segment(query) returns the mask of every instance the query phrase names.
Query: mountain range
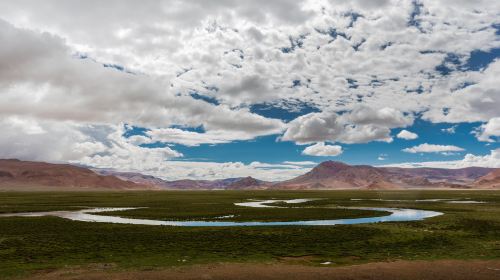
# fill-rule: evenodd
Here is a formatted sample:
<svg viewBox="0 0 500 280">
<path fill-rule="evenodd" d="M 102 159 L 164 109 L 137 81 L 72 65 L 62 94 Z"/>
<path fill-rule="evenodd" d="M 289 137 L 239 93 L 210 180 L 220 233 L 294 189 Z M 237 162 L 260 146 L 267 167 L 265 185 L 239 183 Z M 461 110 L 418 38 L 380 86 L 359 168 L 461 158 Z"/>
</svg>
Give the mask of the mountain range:
<svg viewBox="0 0 500 280">
<path fill-rule="evenodd" d="M 289 189 L 396 189 L 419 188 L 468 188 L 475 187 L 475 181 L 495 170 L 490 168 L 471 167 L 459 169 L 417 168 L 377 167 L 366 165 L 348 165 L 344 163 L 332 161 L 327 161 L 318 165 L 305 174 L 290 180 L 284 181 L 279 183 L 274 187 Z"/>
<path fill-rule="evenodd" d="M 278 182 L 268 182 L 249 177 L 214 180 L 193 180 L 189 179 L 169 181 L 152 176 L 139 173 L 99 169 L 94 169 L 66 164 L 57 164 L 9 159 L 0 161 L 0 189 L 19 190 L 114 190 L 138 190 L 142 189 L 161 190 L 172 190 L 176 189 L 185 190 L 219 190 L 228 189 L 232 190 L 251 189 L 402 189 L 429 188 L 463 188 L 500 189 L 500 169 L 477 167 L 471 167 L 459 169 L 379 167 L 367 165 L 349 165 L 341 162 L 331 161 L 322 162 L 305 174 L 289 180 Z"/>
</svg>

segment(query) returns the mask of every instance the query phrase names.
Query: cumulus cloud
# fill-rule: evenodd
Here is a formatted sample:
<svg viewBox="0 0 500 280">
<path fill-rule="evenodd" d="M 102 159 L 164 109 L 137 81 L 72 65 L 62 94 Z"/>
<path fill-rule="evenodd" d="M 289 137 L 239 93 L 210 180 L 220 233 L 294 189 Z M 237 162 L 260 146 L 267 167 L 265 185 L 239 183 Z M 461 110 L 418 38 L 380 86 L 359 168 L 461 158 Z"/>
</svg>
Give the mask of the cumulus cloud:
<svg viewBox="0 0 500 280">
<path fill-rule="evenodd" d="M 288 141 L 294 141 L 298 143 L 306 143 L 317 142 L 336 139 L 341 133 L 343 129 L 342 125 L 338 120 L 338 116 L 333 113 L 311 113 L 300 117 L 299 117 L 289 123 L 285 132 L 281 140 Z"/>
<path fill-rule="evenodd" d="M 455 125 L 452 126 L 448 128 L 441 129 L 442 132 L 449 134 L 454 134 L 456 131 L 457 126 Z"/>
<path fill-rule="evenodd" d="M 407 130 L 402 130 L 397 134 L 397 138 L 408 140 L 413 140 L 418 138 L 418 135 L 415 133 L 411 132 Z"/>
<path fill-rule="evenodd" d="M 403 149 L 402 151 L 410 153 L 440 153 L 459 152 L 464 151 L 464 149 L 463 148 L 452 145 L 439 145 L 424 143 L 417 146 L 412 147 Z"/>
<path fill-rule="evenodd" d="M 500 149 L 490 150 L 490 154 L 482 155 L 466 154 L 463 159 L 459 160 L 447 161 L 436 161 L 422 162 L 408 163 L 404 163 L 385 165 L 386 166 L 398 167 L 409 168 L 428 167 L 437 168 L 454 168 L 477 167 L 481 167 L 500 168 Z"/>
<path fill-rule="evenodd" d="M 192 126 L 204 126 L 205 130 L 230 131 L 238 135 L 245 135 L 243 139 L 250 139 L 256 136 L 279 133 L 283 126 L 281 121 L 274 119 L 268 119 L 252 113 L 247 109 L 233 109 L 225 105 L 216 105 L 184 96 L 179 96 L 170 91 L 166 81 L 158 77 L 123 72 L 94 61 L 71 56 L 71 51 L 62 38 L 44 33 L 19 29 L 0 20 L 0 37 L 4 43 L 0 51 L 0 88 L 3 100 L 0 104 L 0 116 L 21 115 L 42 119 L 88 123 L 110 123 L 115 124 L 123 122 L 144 126 L 161 127 L 178 124 Z"/>
<path fill-rule="evenodd" d="M 319 142 L 315 144 L 307 147 L 303 150 L 302 155 L 321 156 L 336 156 L 341 154 L 342 152 L 342 147 L 338 145 L 327 145 L 326 146 L 324 142 Z"/>
<path fill-rule="evenodd" d="M 296 165 L 303 166 L 301 165 L 307 166 L 311 165 L 315 165 L 318 163 L 311 161 L 285 161 L 282 163 L 287 164 Z"/>
<path fill-rule="evenodd" d="M 158 162 L 182 156 L 182 154 L 167 147 L 163 148 L 145 148 L 135 145 L 123 136 L 124 130 L 123 126 L 97 126 L 87 125 L 71 122 L 40 121 L 28 118 L 10 117 L 0 121 L 0 128 L 3 132 L 0 136 L 0 158 L 16 158 L 26 160 L 34 160 L 56 162 L 72 162 L 84 164 L 97 161 L 108 161 L 115 164 L 121 161 L 149 162 L 153 165 Z"/>
<path fill-rule="evenodd" d="M 498 77 L 500 74 L 500 60 L 497 59 L 488 65 L 487 68 L 480 72 L 464 73 L 458 73 L 454 75 L 448 80 L 442 81 L 433 88 L 435 94 L 428 96 L 429 102 L 433 101 L 435 103 L 429 106 L 429 110 L 423 114 L 423 118 L 435 122 L 447 122 L 454 123 L 465 122 L 488 121 L 492 118 L 498 117 L 498 104 L 500 104 L 500 91 L 498 87 Z M 469 83 L 471 86 L 463 87 L 463 83 Z M 454 90 L 457 86 L 460 89 Z"/>
<path fill-rule="evenodd" d="M 135 145 L 131 143 L 123 136 L 124 132 L 123 126 L 118 126 L 109 131 L 109 128 L 104 128 L 110 132 L 105 137 L 103 141 L 106 146 L 105 150 L 99 153 L 93 153 L 72 162 L 96 167 L 103 166 L 118 168 L 123 168 L 126 170 L 148 170 L 153 169 L 167 161 L 167 160 L 183 156 L 183 154 L 168 147 L 148 148 Z"/>
<path fill-rule="evenodd" d="M 148 161 L 120 160 L 117 163 L 110 160 L 101 160 L 97 159 L 90 161 L 86 161 L 86 163 L 98 168 L 114 169 L 124 171 L 139 172 L 168 180 L 188 179 L 209 180 L 250 176 L 250 175 L 258 179 L 269 181 L 278 181 L 290 179 L 308 172 L 312 168 L 298 165 L 284 164 L 273 164 L 257 162 L 253 162 L 249 164 L 245 164 L 241 162 L 225 162 L 221 163 L 217 162 L 183 161 L 160 161 L 150 165 Z"/>
<path fill-rule="evenodd" d="M 105 146 L 100 142 L 93 139 L 81 131 L 81 126 L 68 122 L 62 123 L 50 121 L 39 121 L 32 119 L 25 119 L 17 117 L 9 117 L 0 120 L 0 150 L 0 158 L 16 158 L 26 160 L 37 160 L 44 161 L 59 162 L 79 159 L 89 154 L 99 153 L 105 150 Z"/>
<path fill-rule="evenodd" d="M 138 145 L 153 142 L 171 143 L 189 146 L 227 143 L 238 140 L 251 140 L 258 136 L 283 134 L 281 140 L 304 144 L 325 142 L 364 143 L 375 141 L 392 142 L 391 129 L 407 128 L 417 117 L 436 123 L 484 122 L 477 137 L 482 141 L 492 141 L 498 136 L 494 119 L 498 118 L 500 61 L 494 60 L 473 70 L 467 63 L 474 52 L 487 52 L 500 47 L 498 39 L 498 1 L 407 1 L 385 0 L 326 1 L 320 0 L 289 1 L 285 0 L 227 1 L 156 1 L 146 4 L 135 1 L 88 1 L 77 7 L 72 2 L 53 0 L 43 1 L 21 0 L 0 2 L 0 115 L 2 130 L 0 154 L 38 160 L 75 160 L 87 157 L 87 163 L 122 166 L 140 166 L 145 164 L 130 164 L 118 154 L 151 152 Z M 320 113 L 305 114 L 287 123 L 281 120 L 261 116 L 252 111 L 253 104 L 276 103 L 282 109 L 300 111 L 299 105 L 286 106 L 282 104 L 306 104 Z M 108 137 L 123 123 L 146 128 L 147 134 L 124 139 L 116 137 L 114 149 Z M 166 149 L 150 157 L 159 159 L 181 156 Z M 251 170 L 247 169 L 213 167 L 217 175 L 224 170 Z M 186 128 L 201 127 L 196 133 Z M 13 143 L 25 143 L 13 150 Z M 104 134 L 102 126 L 111 130 Z M 194 93 L 203 98 L 192 98 Z M 188 166 L 175 163 L 181 168 Z"/>
<path fill-rule="evenodd" d="M 201 144 L 218 144 L 229 143 L 238 140 L 249 140 L 255 138 L 258 134 L 242 131 L 230 131 L 221 129 L 219 130 L 210 130 L 202 133 L 198 132 L 185 130 L 177 128 L 160 128 L 156 129 L 152 129 L 146 132 L 146 136 L 141 135 L 136 138 L 137 144 L 154 143 L 158 142 L 163 143 L 168 143 L 181 144 L 187 146 L 198 146 Z M 281 132 L 277 128 L 276 133 Z"/>
<path fill-rule="evenodd" d="M 232 107 L 254 102 L 269 101 L 291 97 L 312 103 L 323 110 L 329 109 L 336 111 L 352 110 L 359 102 L 372 108 L 395 107 L 406 113 L 427 112 L 425 118 L 438 122 L 444 118 L 440 112 L 450 98 L 455 99 L 450 93 L 464 78 L 480 85 L 487 75 L 441 75 L 435 69 L 445 60 L 448 53 L 457 55 L 461 61 L 466 61 L 472 51 L 478 49 L 486 51 L 499 46 L 492 23 L 497 19 L 495 1 L 482 1 L 472 6 L 462 1 L 450 9 L 446 1 L 422 1 L 418 3 L 411 1 L 254 1 L 244 4 L 234 1 L 203 3 L 199 1 L 157 1 L 144 6 L 133 1 L 98 3 L 92 1 L 86 2 L 86 9 L 77 9 L 72 5 L 53 0 L 41 5 L 36 1 L 5 2 L 0 5 L 3 18 L 17 26 L 46 30 L 65 39 L 71 50 L 85 53 L 99 61 L 110 62 L 150 75 L 161 75 L 174 92 L 186 93 L 192 90 L 216 97 L 219 101 Z M 446 119 L 470 118 L 459 109 Z M 476 95 L 467 93 L 471 103 L 483 99 Z M 300 86 L 290 87 L 293 80 L 301 81 Z M 485 120 L 487 112 L 473 118 Z M 439 98 L 443 100 L 440 105 L 432 102 Z M 468 106 L 458 106 L 465 110 Z"/>
<path fill-rule="evenodd" d="M 488 142 L 495 142 L 494 137 L 499 137 L 500 135 L 500 117 L 496 117 L 498 118 L 493 118 L 489 120 L 486 124 L 484 124 L 480 127 L 478 132 L 476 133 L 478 140 Z"/>
<path fill-rule="evenodd" d="M 352 111 L 341 114 L 330 112 L 312 113 L 301 116 L 287 124 L 287 128 L 281 140 L 288 141 L 294 141 L 300 144 L 305 144 L 315 142 L 322 142 L 326 141 L 348 143 L 364 143 L 372 141 L 380 141 L 391 142 L 390 129 L 396 127 L 406 126 L 412 124 L 414 118 L 409 115 L 405 115 L 401 112 L 395 109 L 385 107 L 378 110 L 366 107 L 358 107 Z"/>
</svg>

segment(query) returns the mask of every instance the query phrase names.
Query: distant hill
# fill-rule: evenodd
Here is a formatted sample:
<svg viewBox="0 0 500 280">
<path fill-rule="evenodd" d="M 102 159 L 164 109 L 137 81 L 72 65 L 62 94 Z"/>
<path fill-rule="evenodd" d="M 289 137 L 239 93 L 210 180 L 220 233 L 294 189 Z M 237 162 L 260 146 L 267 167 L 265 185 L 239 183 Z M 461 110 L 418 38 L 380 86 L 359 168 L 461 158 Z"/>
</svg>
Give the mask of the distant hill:
<svg viewBox="0 0 500 280">
<path fill-rule="evenodd" d="M 272 186 L 276 188 L 293 189 L 309 189 L 320 188 L 335 189 L 358 188 L 366 187 L 375 182 L 382 184 L 386 184 L 384 174 L 377 168 L 370 166 L 352 166 L 339 162 L 331 161 L 327 161 L 318 165 L 305 174 L 290 180 L 285 181 Z"/>
<path fill-rule="evenodd" d="M 99 169 L 90 169 L 83 167 L 66 164 L 55 164 L 15 160 L 0 160 L 0 189 L 35 190 L 39 189 L 56 190 L 68 189 L 75 190 L 113 189 L 120 190 L 150 189 L 171 190 L 233 190 L 256 189 L 357 189 L 386 190 L 420 188 L 500 188 L 500 169 L 473 167 L 458 169 L 418 168 L 377 167 L 366 165 L 349 165 L 341 162 L 331 161 L 323 162 L 304 174 L 295 178 L 280 182 L 267 182 L 250 177 L 221 179 L 217 180 L 200 180 L 186 179 L 171 181 L 139 173 Z"/>
<path fill-rule="evenodd" d="M 476 187 L 483 188 L 500 188 L 500 169 L 497 169 L 479 178 L 474 182 L 474 186 Z"/>
<path fill-rule="evenodd" d="M 19 190 L 110 190 L 122 190 L 151 189 L 151 186 L 144 185 L 122 180 L 114 176 L 106 176 L 100 175 L 86 168 L 65 164 L 54 164 L 41 162 L 23 161 L 12 159 L 0 159 L 0 189 Z"/>
<path fill-rule="evenodd" d="M 349 165 L 341 162 L 331 161 L 324 161 L 305 174 L 292 179 L 276 183 L 266 182 L 250 177 L 215 180 L 192 180 L 188 179 L 172 181 L 166 181 L 150 176 L 134 173 L 109 172 L 104 174 L 112 174 L 123 179 L 145 184 L 150 184 L 165 189 L 201 190 L 206 189 L 232 189 L 236 190 L 243 189 L 357 189 L 386 190 L 416 188 L 487 188 L 491 185 L 495 186 L 494 180 L 489 177 L 482 177 L 499 169 L 476 167 L 457 169 L 377 167 L 366 165 Z M 477 182 L 482 178 L 481 183 Z"/>
<path fill-rule="evenodd" d="M 188 179 L 169 181 L 158 178 L 153 176 L 130 172 L 120 172 L 109 170 L 95 169 L 94 171 L 102 175 L 112 175 L 124 180 L 132 181 L 136 183 L 154 186 L 163 189 L 195 190 L 212 189 L 244 189 L 261 188 L 270 184 L 268 183 L 251 177 L 237 178 L 230 178 L 215 180 L 196 180 Z"/>
<path fill-rule="evenodd" d="M 410 188 L 458 188 L 456 187 L 470 188 L 474 181 L 495 169 L 487 168 L 474 167 L 459 169 L 419 168 L 404 168 L 382 167 L 375 167 L 367 165 L 348 165 L 341 162 L 327 161 L 320 164 L 305 174 L 290 180 L 281 182 L 273 186 L 273 188 L 284 189 L 387 189 Z"/>
<path fill-rule="evenodd" d="M 458 169 L 429 168 L 397 168 L 387 167 L 389 168 L 382 168 L 392 174 L 399 174 L 400 176 L 415 177 L 421 177 L 426 179 L 432 182 L 445 182 L 459 184 L 468 184 L 473 182 L 480 177 L 485 175 L 496 169 L 491 168 L 475 167 L 470 167 Z"/>
<path fill-rule="evenodd" d="M 249 176 L 247 177 L 241 178 L 229 184 L 227 188 L 230 189 L 261 189 L 269 187 L 271 183 L 255 179 L 255 178 Z"/>
<path fill-rule="evenodd" d="M 103 169 L 91 169 L 96 173 L 105 176 L 114 176 L 122 180 L 126 181 L 130 181 L 138 184 L 152 186 L 160 188 L 164 188 L 168 187 L 168 182 L 162 179 L 149 175 L 139 173 L 131 172 L 119 172 L 111 170 Z"/>
</svg>

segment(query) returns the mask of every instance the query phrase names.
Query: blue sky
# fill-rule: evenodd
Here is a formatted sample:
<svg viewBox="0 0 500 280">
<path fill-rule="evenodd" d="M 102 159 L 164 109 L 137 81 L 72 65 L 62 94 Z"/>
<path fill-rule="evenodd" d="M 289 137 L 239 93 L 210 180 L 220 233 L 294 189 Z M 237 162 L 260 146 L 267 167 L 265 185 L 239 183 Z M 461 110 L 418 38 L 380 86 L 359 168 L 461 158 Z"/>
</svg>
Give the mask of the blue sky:
<svg viewBox="0 0 500 280">
<path fill-rule="evenodd" d="M 433 123 L 425 120 L 417 119 L 412 125 L 404 128 L 418 135 L 418 139 L 406 140 L 395 137 L 391 143 L 373 141 L 368 143 L 343 145 L 343 153 L 337 156 L 324 156 L 320 157 L 302 154 L 304 146 L 280 140 L 280 135 L 273 135 L 257 137 L 251 140 L 234 142 L 225 144 L 204 144 L 192 147 L 182 145 L 157 142 L 141 145 L 145 147 L 163 147 L 168 146 L 182 153 L 184 157 L 176 160 L 219 162 L 237 161 L 249 164 L 256 161 L 277 164 L 288 161 L 309 161 L 318 163 L 327 160 L 343 161 L 352 164 L 364 164 L 375 165 L 396 164 L 405 162 L 450 161 L 462 159 L 467 152 L 477 155 L 487 155 L 492 150 L 500 147 L 498 142 L 482 142 L 477 139 L 475 132 L 480 129 L 482 122 L 452 123 Z M 451 54 L 445 58 L 442 65 L 438 66 L 440 74 L 447 75 L 455 71 L 465 72 L 470 71 L 480 71 L 488 67 L 491 62 L 500 57 L 500 48 L 494 48 L 488 51 L 478 50 L 473 50 L 467 60 L 463 61 Z M 300 116 L 321 111 L 306 103 L 301 103 L 292 110 L 274 104 L 252 104 L 251 111 L 264 117 L 278 119 L 288 122 Z M 408 153 L 401 150 L 423 143 L 432 143 L 436 145 L 445 145 L 452 144 L 464 149 L 464 151 L 448 153 Z M 146 128 L 133 127 L 124 133 L 126 137 L 134 135 L 145 135 Z M 216 98 L 206 96 L 193 92 L 192 97 L 214 104 L 218 103 Z M 184 128 L 184 130 L 203 132 L 203 126 L 194 128 Z M 397 135 L 403 128 L 391 129 L 391 135 Z M 293 87 L 301 86 L 299 80 L 295 80 L 291 82 Z M 452 65 L 446 65 L 450 60 Z"/>
<path fill-rule="evenodd" d="M 435 124 L 424 121 L 418 121 L 413 125 L 404 129 L 417 133 L 420 137 L 412 141 L 396 138 L 391 143 L 377 142 L 358 144 L 343 145 L 344 152 L 340 155 L 320 157 L 305 155 L 301 154 L 305 146 L 279 140 L 279 135 L 265 136 L 246 141 L 235 141 L 231 143 L 210 145 L 206 144 L 190 147 L 178 144 L 170 145 L 174 149 L 182 153 L 184 157 L 177 160 L 218 162 L 239 161 L 247 164 L 256 161 L 278 164 L 287 161 L 306 161 L 319 162 L 327 160 L 333 160 L 346 162 L 352 164 L 384 165 L 405 162 L 413 162 L 447 160 L 460 160 L 467 153 L 482 155 L 489 154 L 491 150 L 499 148 L 498 142 L 492 143 L 479 142 L 472 132 L 482 124 L 474 123 L 453 124 L 443 123 Z M 418 153 L 414 154 L 401 151 L 406 148 L 417 145 L 422 143 L 432 143 L 440 145 L 446 145 L 451 143 L 464 149 L 464 152 L 459 152 L 449 155 L 444 155 L 440 153 Z M 143 135 L 144 129 L 135 128 L 127 131 L 124 135 Z M 164 143 L 143 144 L 146 147 L 159 147 L 169 145 Z M 442 130 L 454 128 L 453 134 Z M 401 129 L 394 129 L 392 133 L 396 135 Z M 378 158 L 383 157 L 384 161 Z"/>
<path fill-rule="evenodd" d="M 105 2 L 89 1 L 83 10 L 62 0 L 6 2 L 0 3 L 0 37 L 4 43 L 0 51 L 0 157 L 79 164 L 93 167 L 145 173 L 167 179 L 215 179 L 250 175 L 265 180 L 283 180 L 302 174 L 321 161 L 334 160 L 357 164 L 459 168 L 470 166 L 500 167 L 500 4 L 496 1 L 409 0 L 193 1 L 158 0 L 146 5 L 137 1 Z"/>
</svg>

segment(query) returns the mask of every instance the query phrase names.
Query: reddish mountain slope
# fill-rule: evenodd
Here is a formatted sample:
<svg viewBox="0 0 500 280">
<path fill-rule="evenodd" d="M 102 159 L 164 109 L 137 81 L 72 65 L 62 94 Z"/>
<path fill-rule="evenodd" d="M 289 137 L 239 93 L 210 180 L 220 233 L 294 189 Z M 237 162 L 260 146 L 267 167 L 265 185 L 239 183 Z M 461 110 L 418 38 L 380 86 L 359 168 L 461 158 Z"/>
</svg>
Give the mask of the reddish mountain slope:
<svg viewBox="0 0 500 280">
<path fill-rule="evenodd" d="M 250 189 L 265 188 L 269 183 L 251 177 L 237 178 L 231 178 L 216 180 L 196 180 L 186 179 L 171 181 L 164 180 L 153 176 L 130 172 L 121 172 L 110 170 L 95 169 L 94 171 L 102 175 L 112 175 L 124 180 L 131 181 L 136 183 L 155 186 L 162 189 L 194 190 L 201 189 L 199 190 L 210 189 Z"/>
<path fill-rule="evenodd" d="M 419 177 L 424 178 L 431 182 L 438 182 L 459 183 L 465 184 L 470 183 L 494 170 L 493 168 L 471 167 L 456 169 L 430 168 L 398 168 L 389 167 L 385 168 L 380 168 L 396 176 L 415 177 Z"/>
<path fill-rule="evenodd" d="M 137 184 L 129 181 L 125 181 L 113 176 L 102 176 L 86 168 L 65 164 L 53 164 L 41 162 L 22 161 L 11 159 L 5 160 L 0 158 L 0 189 L 26 190 L 49 189 L 57 190 L 58 189 L 145 189 L 152 188 L 145 185 Z"/>
<path fill-rule="evenodd" d="M 486 188 L 500 188 L 500 169 L 495 169 L 495 170 L 491 172 L 484 176 L 483 176 L 476 180 L 474 184 L 475 187 Z"/>
<path fill-rule="evenodd" d="M 229 184 L 227 188 L 230 189 L 255 189 L 266 188 L 269 184 L 269 183 L 261 181 L 249 176 L 249 177 L 242 178 Z"/>
<path fill-rule="evenodd" d="M 319 188 L 334 189 L 357 188 L 365 188 L 376 182 L 378 186 L 389 185 L 391 183 L 387 180 L 386 175 L 383 171 L 375 167 L 363 165 L 355 166 L 348 165 L 340 162 L 331 161 L 327 161 L 320 164 L 305 174 L 290 180 L 276 184 L 275 187 L 289 189 L 310 189 Z"/>
<path fill-rule="evenodd" d="M 65 164 L 51 164 L 47 163 L 13 160 L 0 160 L 0 189 L 29 190 L 102 189 L 213 189 L 378 189 L 423 188 L 500 188 L 500 169 L 474 167 L 458 169 L 372 167 L 367 165 L 348 165 L 340 162 L 328 161 L 321 163 L 305 174 L 290 180 L 277 183 L 264 182 L 251 177 L 222 179 L 222 180 L 186 180 L 167 181 L 152 176 L 135 173 L 104 170 L 90 170 L 86 168 Z"/>
<path fill-rule="evenodd" d="M 272 187 L 283 189 L 387 189 L 410 188 L 470 188 L 470 184 L 494 169 L 488 168 L 472 167 L 459 169 L 417 168 L 408 168 L 376 167 L 364 165 L 349 165 L 339 162 L 331 161 L 327 161 L 320 164 L 307 173 L 293 179 L 276 184 Z"/>
<path fill-rule="evenodd" d="M 138 184 L 152 186 L 159 188 L 164 188 L 168 187 L 168 181 L 149 175 L 139 173 L 131 172 L 119 172 L 111 170 L 103 169 L 91 169 L 95 172 L 100 175 L 107 176 L 114 176 L 122 180 L 126 181 L 130 181 Z"/>
</svg>

